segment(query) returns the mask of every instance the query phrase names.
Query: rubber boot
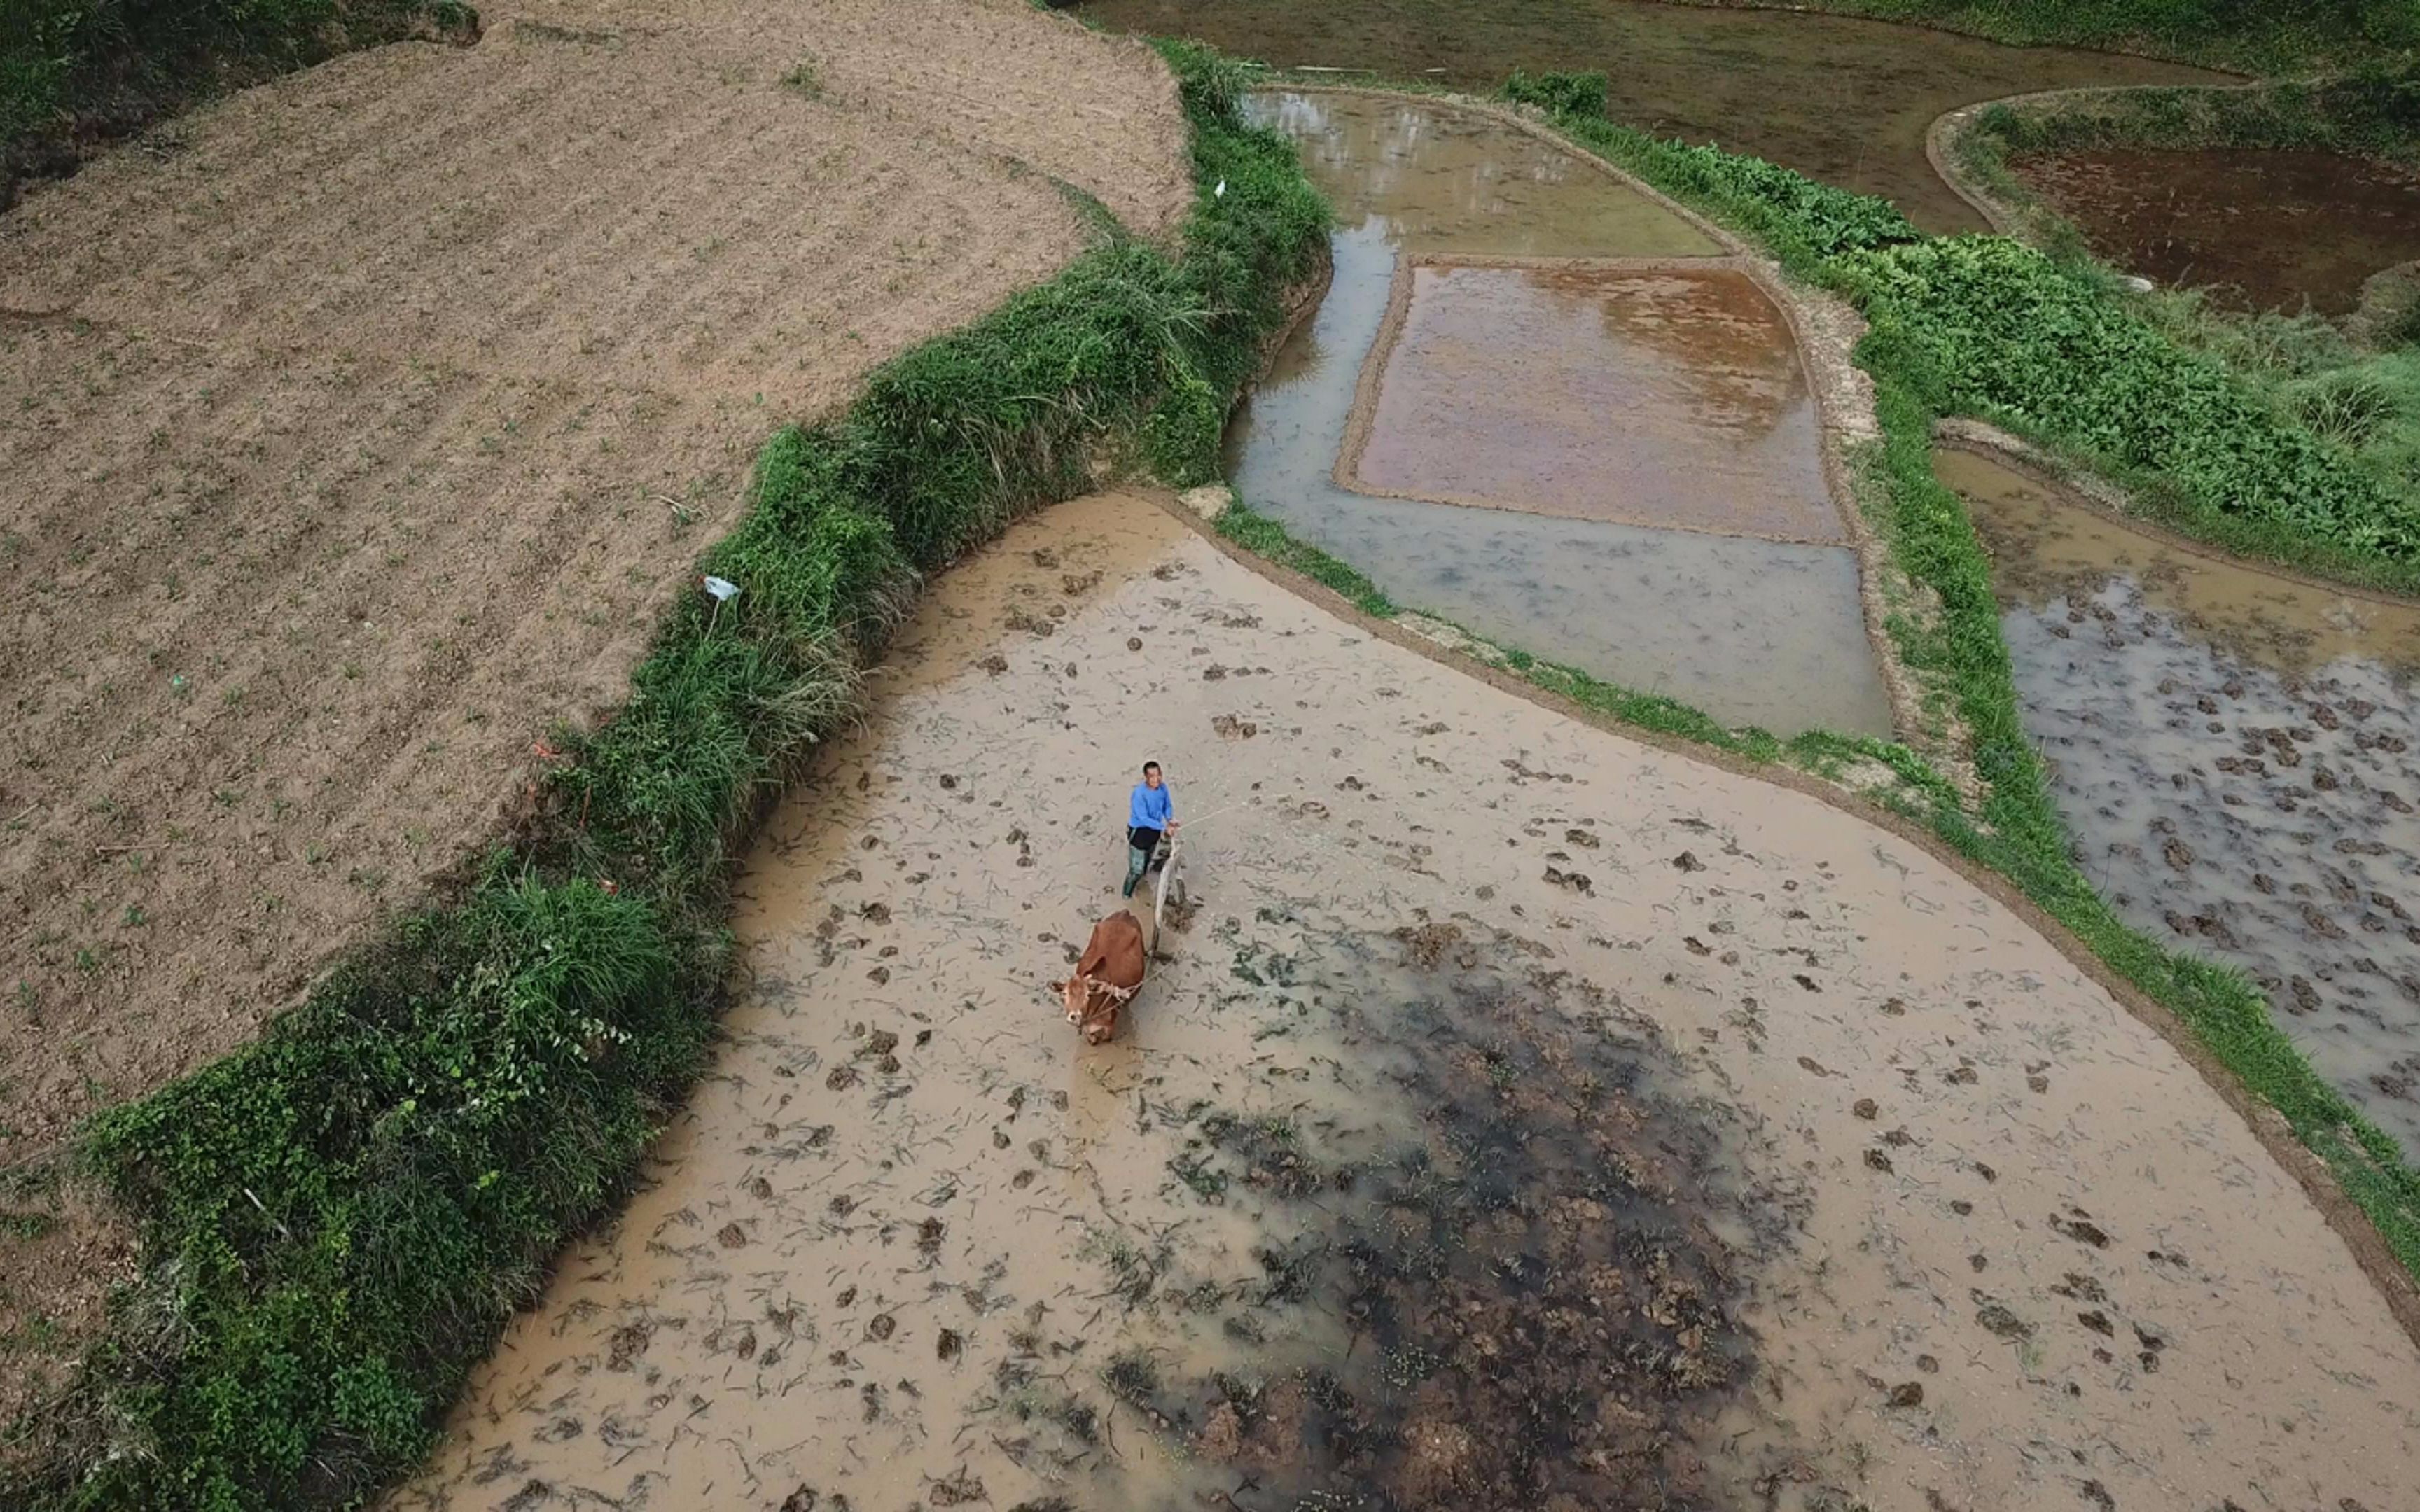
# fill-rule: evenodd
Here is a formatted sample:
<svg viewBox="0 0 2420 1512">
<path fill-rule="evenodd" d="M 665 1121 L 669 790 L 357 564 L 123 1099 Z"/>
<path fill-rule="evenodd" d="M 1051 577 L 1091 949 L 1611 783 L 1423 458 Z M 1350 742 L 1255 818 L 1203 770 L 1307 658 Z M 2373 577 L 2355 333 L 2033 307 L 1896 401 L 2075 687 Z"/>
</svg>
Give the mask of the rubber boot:
<svg viewBox="0 0 2420 1512">
<path fill-rule="evenodd" d="M 1149 863 L 1149 854 L 1141 850 L 1129 847 L 1129 870 L 1124 885 L 1123 895 L 1127 898 L 1131 898 Z"/>
</svg>

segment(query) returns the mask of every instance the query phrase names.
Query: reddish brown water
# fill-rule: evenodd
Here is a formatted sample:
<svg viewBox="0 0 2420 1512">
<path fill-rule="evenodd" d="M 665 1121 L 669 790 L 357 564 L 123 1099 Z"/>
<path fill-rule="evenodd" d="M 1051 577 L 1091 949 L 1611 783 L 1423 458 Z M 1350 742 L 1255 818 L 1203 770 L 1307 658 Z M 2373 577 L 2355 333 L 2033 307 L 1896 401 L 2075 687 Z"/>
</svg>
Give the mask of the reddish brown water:
<svg viewBox="0 0 2420 1512">
<path fill-rule="evenodd" d="M 1840 17 L 1580 0 L 1090 0 L 1081 12 L 1099 23 L 1153 34 L 1188 36 L 1283 68 L 1304 65 L 1370 69 L 1400 78 L 1429 74 L 1464 88 L 1495 89 L 1512 69 L 1602 69 L 1609 73 L 1611 115 L 1657 132 L 1755 154 L 1826 181 L 1892 198 L 1923 228 L 1940 232 L 1985 230 L 1984 222 L 1934 174 L 1925 154 L 1925 132 L 1935 116 L 1964 103 L 2054 87 L 2216 82 L 2223 76 L 2163 62 L 2072 50 L 2014 48 L 1922 28 Z"/>
<path fill-rule="evenodd" d="M 1823 478 L 1816 409 L 1786 317 L 1744 271 L 1674 264 L 1498 267 L 1435 262 L 1415 267 L 1399 333 L 1387 350 L 1362 447 L 1347 460 L 1353 486 L 1378 492 L 1559 516 L 1815 543 L 1840 543 L 1846 535 Z"/>
<path fill-rule="evenodd" d="M 2241 308 L 2299 310 L 2305 304 L 2326 316 L 2349 313 L 2358 304 L 2364 281 L 2381 269 L 2420 256 L 2420 170 L 2319 151 L 2173 150 L 2110 148 L 2019 159 L 2011 165 L 2022 180 L 2079 226 L 2102 257 L 2162 284 L 2212 286 Z"/>
</svg>

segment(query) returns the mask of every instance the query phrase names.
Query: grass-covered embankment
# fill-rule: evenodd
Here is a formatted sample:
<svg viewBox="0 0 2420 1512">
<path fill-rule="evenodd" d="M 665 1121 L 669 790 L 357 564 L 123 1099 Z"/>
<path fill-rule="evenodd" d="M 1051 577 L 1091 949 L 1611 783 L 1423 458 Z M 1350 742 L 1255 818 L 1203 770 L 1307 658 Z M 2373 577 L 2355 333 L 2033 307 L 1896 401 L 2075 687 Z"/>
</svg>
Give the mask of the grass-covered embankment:
<svg viewBox="0 0 2420 1512">
<path fill-rule="evenodd" d="M 1935 423 L 1959 414 L 1996 422 L 2128 483 L 2162 517 L 2211 538 L 2400 586 L 2420 582 L 2420 517 L 2328 442 L 2270 409 L 2217 360 L 2185 350 L 2111 291 L 2104 278 L 2002 238 L 1926 239 L 1885 202 L 1829 187 L 1764 162 L 1660 139 L 1606 119 L 1601 77 L 1514 77 L 1507 95 L 1540 109 L 1560 133 L 1768 250 L 1793 277 L 1849 297 L 1871 323 L 1855 357 L 1873 380 L 1882 439 L 1854 457 L 1861 505 L 1900 571 L 1932 601 L 1928 613 L 1894 615 L 1889 627 L 1902 661 L 1963 730 L 1982 792 L 1973 803 L 1909 749 L 1822 733 L 1782 743 L 1760 732 L 1730 732 L 1674 701 L 1636 694 L 1500 646 L 1492 653 L 1509 670 L 1606 717 L 1761 760 L 1825 771 L 1859 755 L 1885 764 L 1900 782 L 1876 795 L 1971 859 L 2007 877 L 2126 980 L 2174 1012 L 2251 1091 L 2279 1110 L 2376 1226 L 2406 1270 L 2420 1279 L 2420 1172 L 2315 1071 L 2276 1026 L 2262 997 L 2242 974 L 2166 947 L 2122 922 L 2072 862 L 2070 838 L 2022 721 L 1986 558 L 1961 501 L 1934 478 L 1931 459 Z M 1230 539 L 1327 584 L 1382 618 L 1404 612 L 1360 574 L 1243 507 L 1221 517 Z"/>
<path fill-rule="evenodd" d="M 1176 257 L 1116 234 L 1043 287 L 883 367 L 844 416 L 772 438 L 759 460 L 752 513 L 700 565 L 742 588 L 721 609 L 693 592 L 672 613 L 619 717 L 576 742 L 522 831 L 458 890 L 350 960 L 256 1044 L 95 1122 L 82 1154 L 143 1227 L 147 1272 L 90 1358 L 74 1396 L 19 1429 L 39 1468 L 0 1492 L 9 1507 L 244 1509 L 356 1504 L 423 1457 L 448 1404 L 566 1237 L 611 1209 L 656 1126 L 701 1066 L 721 996 L 730 860 L 777 783 L 847 717 L 856 678 L 926 574 L 1026 511 L 1090 486 L 1095 457 L 1126 455 L 1180 482 L 1210 475 L 1220 422 L 1297 284 L 1324 252 L 1325 212 L 1282 138 L 1244 128 L 1233 111 L 1234 70 L 1206 53 L 1170 47 L 1191 127 L 1198 200 Z"/>
<path fill-rule="evenodd" d="M 476 11 L 462 0 L 9 0 L 0 8 L 0 209 L 10 204 L 23 178 L 67 171 L 91 145 L 122 137 L 198 99 L 324 59 L 339 52 L 410 36 L 475 33 Z"/>
<path fill-rule="evenodd" d="M 2215 88 L 2148 88 L 2063 93 L 2009 100 L 1953 117 L 1944 145 L 1951 169 L 2010 232 L 2072 268 L 2096 266 L 2086 234 L 2037 195 L 2010 165 L 2020 156 L 2110 148 L 2310 150 L 2420 163 L 2420 63 L 2368 68 L 2334 77 Z M 2182 346 L 2221 362 L 2271 410 L 2292 418 L 2347 452 L 2387 489 L 2420 510 L 2420 276 L 2376 278 L 2361 310 L 2339 321 L 2304 314 L 2232 312 L 2194 288 L 2161 290 L 2139 303 L 2150 321 Z"/>
</svg>

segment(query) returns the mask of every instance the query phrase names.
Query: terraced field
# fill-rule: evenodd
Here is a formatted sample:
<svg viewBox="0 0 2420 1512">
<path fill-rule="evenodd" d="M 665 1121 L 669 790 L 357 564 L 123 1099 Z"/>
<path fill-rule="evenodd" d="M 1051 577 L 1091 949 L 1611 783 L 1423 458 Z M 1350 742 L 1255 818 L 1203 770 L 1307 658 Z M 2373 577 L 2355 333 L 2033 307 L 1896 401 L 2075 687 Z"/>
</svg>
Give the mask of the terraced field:
<svg viewBox="0 0 2420 1512">
<path fill-rule="evenodd" d="M 1053 273 L 1094 235 L 1064 184 L 1097 198 L 1141 234 L 1164 235 L 1190 195 L 1172 81 L 1144 49 L 999 4 L 846 0 L 808 11 L 750 4 L 494 8 L 475 48 L 408 43 L 352 56 L 225 100 L 30 194 L 0 222 L 0 465 L 18 495 L 0 544 L 0 919 L 10 1010 L 0 1017 L 0 1162 L 39 1153 L 85 1113 L 142 1092 L 245 1040 L 379 917 L 415 901 L 500 834 L 554 729 L 610 710 L 687 564 L 744 506 L 749 457 L 777 424 L 839 405 L 871 367 Z M 48 1264 L 84 1281 L 118 1273 L 122 1250 L 70 1229 L 30 1254 L 11 1240 L 8 1315 L 89 1316 L 23 1282 Z"/>
</svg>

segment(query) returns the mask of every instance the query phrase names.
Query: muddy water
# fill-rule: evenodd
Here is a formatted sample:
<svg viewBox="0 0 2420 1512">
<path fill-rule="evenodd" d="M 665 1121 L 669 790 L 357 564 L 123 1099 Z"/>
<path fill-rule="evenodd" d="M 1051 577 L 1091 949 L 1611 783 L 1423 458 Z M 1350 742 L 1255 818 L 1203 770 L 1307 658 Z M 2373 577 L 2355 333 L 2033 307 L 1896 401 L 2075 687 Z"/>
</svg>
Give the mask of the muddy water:
<svg viewBox="0 0 2420 1512">
<path fill-rule="evenodd" d="M 1673 695 L 1733 724 L 1757 724 L 1787 735 L 1812 727 L 1887 734 L 1892 717 L 1860 617 L 1855 560 L 1849 550 L 1364 496 L 1335 484 L 1361 370 L 1384 323 L 1399 255 L 1433 254 L 1673 258 L 1717 254 L 1719 246 L 1655 203 L 1524 133 L 1437 106 L 1354 96 L 1280 94 L 1259 100 L 1264 116 L 1304 142 L 1308 167 L 1337 209 L 1333 281 L 1324 302 L 1280 353 L 1271 375 L 1238 413 L 1228 436 L 1227 471 L 1246 501 L 1362 570 L 1396 597 L 1489 637 L 1628 687 Z"/>
<path fill-rule="evenodd" d="M 2292 1180 L 2169 1048 L 2009 911 L 1917 849 L 1809 798 L 1620 739 L 1468 679 L 1295 600 L 1140 499 L 1109 496 L 1048 510 L 937 581 L 876 685 L 866 721 L 780 810 L 742 880 L 738 993 L 713 1071 L 671 1126 L 620 1223 L 579 1244 L 469 1387 L 447 1444 L 400 1503 L 412 1508 L 1092 1509 L 1378 1505 L 1442 1511 L 1642 1506 L 2024 1512 L 2048 1507 L 2400 1506 L 2420 1471 L 2420 1355 Z M 1110 1044 L 1082 1048 L 1045 988 L 1118 894 L 1123 795 L 1141 755 L 1166 760 L 1187 840 L 1191 903 Z"/>
<path fill-rule="evenodd" d="M 2102 257 L 2162 284 L 2206 285 L 2238 307 L 2348 314 L 2359 305 L 2364 280 L 2385 268 L 2420 257 L 2420 170 L 2319 150 L 2199 151 L 2112 148 L 2019 158 L 2010 166 L 2024 181 L 2081 228 Z"/>
<path fill-rule="evenodd" d="M 1349 225 L 1383 219 L 1393 243 L 1408 252 L 1554 256 L 1696 256 L 1719 255 L 1721 246 L 1683 219 L 1547 141 L 1481 116 L 1404 98 L 1268 91 L 1249 97 L 1247 110 L 1258 121 L 1282 129 L 1297 141 L 1309 173 Z"/>
<path fill-rule="evenodd" d="M 542 1321 L 520 1330 L 475 1400 L 476 1431 L 402 1505 L 895 1506 L 1187 1507 L 1252 1487 L 1318 1506 L 1384 1489 L 1400 1508 L 1526 1507 L 1560 1494 L 1596 1504 L 1698 1507 L 1710 1473 L 1690 1447 L 1753 1375 L 1733 1255 L 1784 1242 L 1788 1219 L 1739 1176 L 1724 1113 L 1690 1104 L 1686 1069 L 1652 1025 L 1568 973 L 1544 974 L 1516 935 L 1366 896 L 1341 909 L 1271 841 L 1325 806 L 1267 804 L 1240 778 L 1184 795 L 1197 815 L 1226 800 L 1252 828 L 1204 824 L 1192 874 L 1275 869 L 1172 918 L 1146 1005 L 1112 1044 L 1082 1053 L 1041 981 L 1075 959 L 1084 920 L 1120 905 L 1093 868 L 1097 814 L 1067 811 L 981 757 L 979 725 L 1065 727 L 1023 698 L 985 710 L 998 649 L 1077 655 L 1050 682 L 1100 661 L 1046 626 L 1082 618 L 1093 640 L 1134 626 L 1164 648 L 1158 672 L 1252 687 L 1267 667 L 1208 668 L 1181 650 L 1197 616 L 1251 640 L 1252 614 L 1168 599 L 1165 517 L 1141 529 L 1062 529 L 959 570 L 905 640 L 888 710 L 782 810 L 741 889 L 747 983 L 715 1073 L 651 1158 L 651 1183 L 611 1235 L 567 1263 Z M 1607 1370 L 1621 1372 L 1621 1408 L 1598 1411 Z"/>
<path fill-rule="evenodd" d="M 1823 479 L 1818 413 L 1786 316 L 1744 272 L 1686 266 L 1515 268 L 1425 263 L 1411 268 L 1407 305 L 1384 356 L 1364 440 L 1345 466 L 1357 490 L 1553 515 L 1815 543 L 1842 542 L 1845 531 Z"/>
<path fill-rule="evenodd" d="M 1742 1254 L 1786 1241 L 1786 1216 L 1743 1193 L 1719 1119 L 1681 1100 L 1686 1072 L 1652 1027 L 1584 985 L 1541 972 L 1513 938 L 1446 922 L 1399 928 L 1390 938 L 1309 928 L 1314 910 L 1264 908 L 1214 929 L 1202 945 L 1213 958 L 1229 947 L 1241 1005 L 1296 1010 L 1253 1032 L 1326 1044 L 1342 1058 L 1275 1113 L 1237 1114 L 1199 1097 L 1177 1116 L 1184 1146 L 1168 1165 L 1196 1202 L 1246 1208 L 1264 1231 L 1251 1274 L 1172 1245 L 1133 1262 L 1122 1298 L 1217 1320 L 1223 1347 L 1204 1351 L 1197 1321 L 1179 1334 L 1154 1325 L 1113 1355 L 1103 1382 L 1162 1437 L 1188 1446 L 1217 1484 L 1244 1478 L 1282 1505 L 1389 1504 L 1404 1507 L 1698 1506 L 1730 1477 L 1703 1466 L 1694 1447 L 1753 1376 L 1751 1345 L 1730 1312 L 1743 1292 Z M 1269 923 L 1287 928 L 1282 952 L 1268 946 Z M 1600 1410 L 1610 1386 L 1622 1410 Z"/>
<path fill-rule="evenodd" d="M 1933 117 L 1962 104 L 2041 88 L 2217 82 L 2221 75 L 2150 60 L 2060 49 L 2018 49 L 1920 28 L 1830 16 L 1658 6 L 1614 0 L 1508 0 L 1483 5 L 1436 0 L 1087 0 L 1083 12 L 1099 23 L 1149 33 L 1191 36 L 1280 67 L 1306 65 L 1373 69 L 1397 78 L 1428 74 L 1475 91 L 1495 89 L 1512 69 L 1606 69 L 1615 118 L 1694 142 L 1714 141 L 1837 184 L 1893 198 L 1923 228 L 1942 232 L 1985 230 L 1985 223 L 1934 175 L 1925 155 L 1924 134 Z"/>
<path fill-rule="evenodd" d="M 2242 967 L 2260 982 L 2281 1025 L 2326 1077 L 2420 1158 L 2420 818 L 2412 679 L 2420 666 L 2420 606 L 2359 597 L 2219 560 L 2139 533 L 2035 481 L 1964 451 L 1944 451 L 1936 463 L 1944 481 L 1966 496 L 1993 557 L 2024 723 L 2052 763 L 2055 789 L 2078 841 L 2080 863 L 2131 921 L 2175 943 Z"/>
</svg>

